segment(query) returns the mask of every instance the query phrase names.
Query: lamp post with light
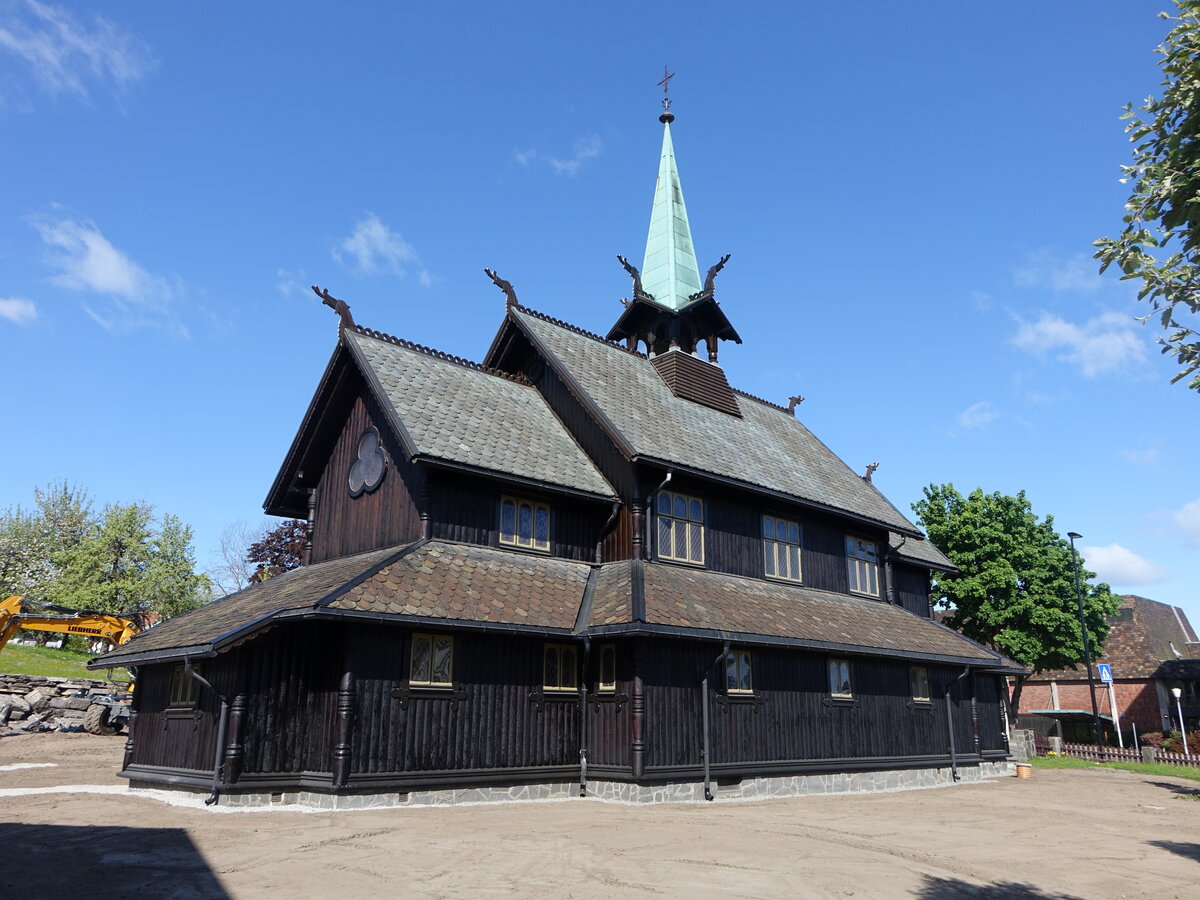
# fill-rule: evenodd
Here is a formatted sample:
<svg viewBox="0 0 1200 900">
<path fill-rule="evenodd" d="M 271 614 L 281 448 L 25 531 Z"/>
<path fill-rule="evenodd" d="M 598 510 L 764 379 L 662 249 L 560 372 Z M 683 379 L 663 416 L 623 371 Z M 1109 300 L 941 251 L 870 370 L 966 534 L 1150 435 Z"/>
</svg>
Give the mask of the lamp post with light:
<svg viewBox="0 0 1200 900">
<path fill-rule="evenodd" d="M 1186 732 L 1186 728 L 1182 712 L 1181 702 L 1182 690 L 1179 686 L 1170 690 L 1176 701 L 1181 733 L 1183 741 L 1185 755 L 1190 756 L 1187 740 Z"/>
<path fill-rule="evenodd" d="M 1097 704 L 1090 642 L 1085 620 L 1085 614 L 1079 577 L 1078 558 L 1075 546 L 1075 540 L 1083 537 L 1079 534 L 1074 532 L 1067 532 L 1071 547 L 1079 618 L 1083 640 L 1085 659 L 1087 667 L 1088 680 L 1091 703 L 1095 746 L 1099 749 L 1102 745 L 1101 727 Z"/>
</svg>

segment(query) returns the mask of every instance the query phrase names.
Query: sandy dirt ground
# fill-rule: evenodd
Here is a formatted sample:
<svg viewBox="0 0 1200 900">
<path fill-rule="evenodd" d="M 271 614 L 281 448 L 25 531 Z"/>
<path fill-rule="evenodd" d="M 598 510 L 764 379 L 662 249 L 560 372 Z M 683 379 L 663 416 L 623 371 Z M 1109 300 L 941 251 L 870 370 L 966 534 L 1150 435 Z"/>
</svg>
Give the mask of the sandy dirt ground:
<svg viewBox="0 0 1200 900">
<path fill-rule="evenodd" d="M 306 898 L 515 896 L 594 897 L 660 895 L 669 897 L 858 898 L 1200 898 L 1200 783 L 1101 770 L 1038 771 L 1033 778 L 892 794 L 804 798 L 755 802 L 632 806 L 586 801 L 314 813 L 287 811 L 225 812 L 182 806 L 128 793 L 116 774 L 124 740 L 80 734 L 0 736 L 0 897 Z"/>
</svg>

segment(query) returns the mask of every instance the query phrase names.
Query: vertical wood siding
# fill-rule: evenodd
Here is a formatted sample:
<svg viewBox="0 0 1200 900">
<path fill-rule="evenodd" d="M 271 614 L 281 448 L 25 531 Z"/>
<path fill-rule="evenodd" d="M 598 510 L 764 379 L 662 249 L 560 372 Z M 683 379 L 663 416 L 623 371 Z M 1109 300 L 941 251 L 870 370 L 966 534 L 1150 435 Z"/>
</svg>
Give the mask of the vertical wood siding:
<svg viewBox="0 0 1200 900">
<path fill-rule="evenodd" d="M 755 762 L 853 759 L 947 754 L 949 745 L 945 700 L 946 689 L 960 670 L 929 666 L 932 703 L 917 703 L 911 699 L 908 663 L 866 658 L 851 658 L 854 703 L 844 705 L 830 699 L 825 656 L 780 649 L 755 648 L 753 652 L 754 698 L 720 697 L 723 673 L 715 668 L 710 676 L 712 762 L 716 765 Z M 702 740 L 700 678 L 719 651 L 719 646 L 676 643 L 657 644 L 651 656 L 653 669 L 646 677 L 648 766 L 699 766 Z M 962 679 L 952 690 L 956 750 L 962 756 L 974 752 L 969 679 Z M 999 709 L 994 676 L 979 676 L 980 685 L 991 682 L 991 691 L 977 690 L 983 749 L 1000 749 Z"/>
<path fill-rule="evenodd" d="M 579 712 L 577 695 L 566 695 L 539 703 L 529 695 L 542 687 L 542 640 L 462 634 L 455 636 L 453 679 L 463 695 L 455 701 L 451 693 L 411 693 L 406 701 L 393 695 L 393 690 L 406 687 L 410 632 L 399 628 L 357 629 L 350 645 L 354 660 L 357 722 L 352 749 L 352 773 L 436 772 L 459 769 L 488 770 L 521 767 L 577 765 L 579 757 Z"/>
<path fill-rule="evenodd" d="M 929 577 L 928 570 L 897 564 L 893 564 L 893 583 L 898 604 L 908 611 L 924 618 L 930 618 L 929 591 Z"/>
<path fill-rule="evenodd" d="M 561 495 L 549 496 L 516 488 L 508 489 L 482 479 L 439 472 L 433 475 L 431 537 L 501 548 L 499 540 L 499 505 L 502 495 L 546 503 L 551 509 L 551 556 L 589 562 L 593 561 L 600 529 L 611 512 L 610 505 L 568 499 Z"/>
<path fill-rule="evenodd" d="M 420 520 L 416 498 L 420 490 L 421 473 L 409 462 L 393 437 L 382 413 L 363 389 L 356 397 L 321 477 L 318 489 L 311 563 L 412 541 L 420 536 Z M 387 458 L 388 471 L 376 491 L 350 497 L 347 480 L 350 467 L 357 457 L 358 443 L 366 429 L 373 426 L 379 431 Z"/>
</svg>

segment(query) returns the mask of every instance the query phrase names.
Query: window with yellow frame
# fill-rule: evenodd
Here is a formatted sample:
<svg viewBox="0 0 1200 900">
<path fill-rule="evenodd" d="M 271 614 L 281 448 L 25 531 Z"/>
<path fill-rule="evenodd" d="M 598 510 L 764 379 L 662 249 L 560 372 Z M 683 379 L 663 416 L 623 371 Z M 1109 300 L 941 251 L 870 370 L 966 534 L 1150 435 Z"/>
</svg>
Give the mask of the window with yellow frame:
<svg viewBox="0 0 1200 900">
<path fill-rule="evenodd" d="M 550 507 L 544 504 L 511 497 L 501 497 L 500 509 L 499 543 L 506 545 L 548 552 L 550 548 Z"/>
<path fill-rule="evenodd" d="M 548 691 L 574 691 L 578 690 L 577 649 L 575 645 L 565 644 L 548 644 L 544 644 L 543 657 L 543 690 Z"/>
<path fill-rule="evenodd" d="M 409 683 L 414 686 L 437 687 L 450 687 L 453 683 L 454 638 L 447 635 L 413 633 L 411 639 L 410 670 Z"/>
<path fill-rule="evenodd" d="M 597 683 L 597 692 L 604 693 L 616 692 L 616 649 L 614 644 L 600 645 L 599 651 Z"/>
<path fill-rule="evenodd" d="M 751 651 L 744 649 L 731 649 L 727 654 L 725 660 L 726 674 L 725 681 L 727 694 L 753 694 L 752 659 Z"/>
</svg>

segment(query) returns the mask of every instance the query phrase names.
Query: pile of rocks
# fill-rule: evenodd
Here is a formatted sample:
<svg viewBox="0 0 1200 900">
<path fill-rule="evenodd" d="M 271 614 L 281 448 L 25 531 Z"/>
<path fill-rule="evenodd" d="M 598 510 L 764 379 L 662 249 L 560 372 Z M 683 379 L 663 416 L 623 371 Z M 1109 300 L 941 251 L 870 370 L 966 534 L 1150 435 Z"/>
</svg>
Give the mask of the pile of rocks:
<svg viewBox="0 0 1200 900">
<path fill-rule="evenodd" d="M 0 730 L 35 732 L 42 731 L 77 732 L 83 730 L 83 720 L 85 713 L 96 697 L 109 695 L 124 696 L 128 685 L 112 682 L 86 679 L 0 674 Z"/>
</svg>

